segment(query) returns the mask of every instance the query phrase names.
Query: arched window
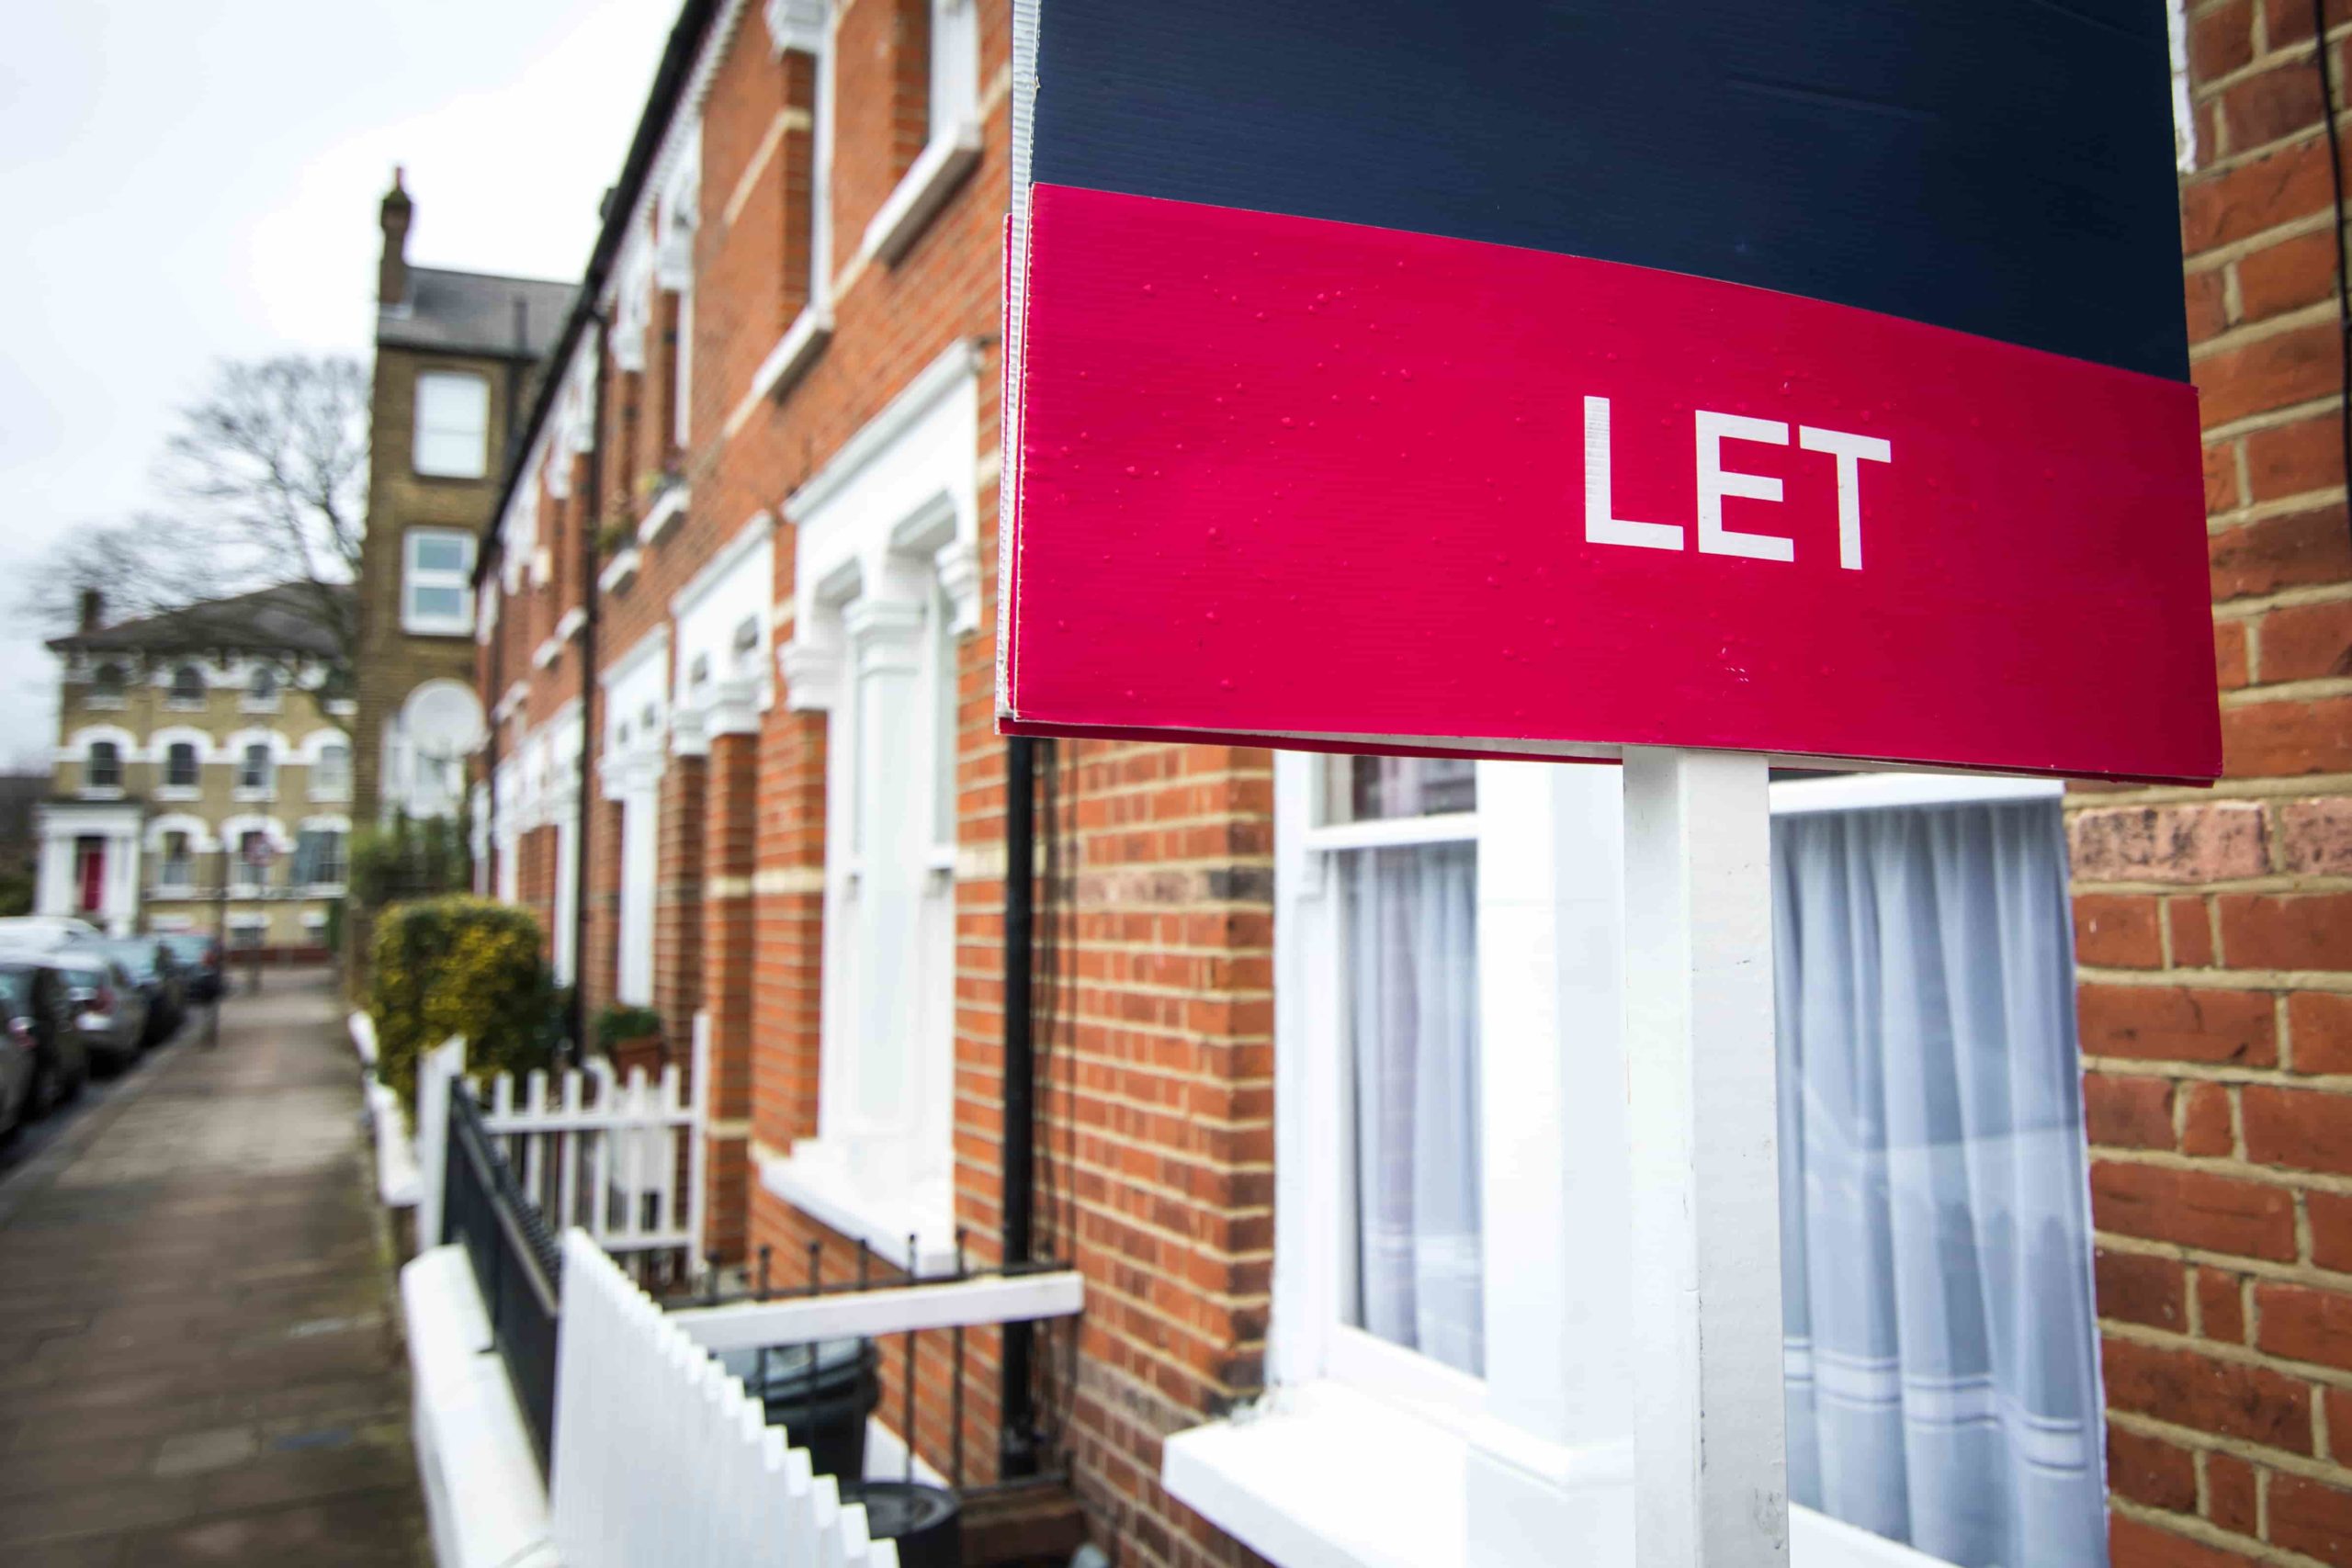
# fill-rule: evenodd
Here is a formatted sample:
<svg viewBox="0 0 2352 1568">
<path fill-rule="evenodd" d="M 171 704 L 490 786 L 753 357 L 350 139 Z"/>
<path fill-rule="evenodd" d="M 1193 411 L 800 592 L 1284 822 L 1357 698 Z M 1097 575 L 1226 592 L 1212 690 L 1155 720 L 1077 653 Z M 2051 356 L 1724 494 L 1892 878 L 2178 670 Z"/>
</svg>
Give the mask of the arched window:
<svg viewBox="0 0 2352 1568">
<path fill-rule="evenodd" d="M 249 681 L 247 694 L 247 706 L 256 708 L 270 708 L 277 705 L 280 682 L 277 671 L 270 666 L 264 665 L 255 669 Z"/>
<path fill-rule="evenodd" d="M 167 747 L 164 782 L 167 786 L 177 788 L 194 788 L 199 784 L 199 760 L 197 747 L 190 741 L 175 741 Z"/>
<path fill-rule="evenodd" d="M 265 742 L 254 742 L 244 746 L 240 761 L 238 783 L 239 788 L 250 791 L 266 791 L 274 787 L 274 761 L 270 746 Z"/>
<path fill-rule="evenodd" d="M 92 676 L 92 698 L 110 702 L 119 702 L 125 696 L 126 674 L 123 665 L 118 662 L 108 661 L 98 666 Z"/>
<path fill-rule="evenodd" d="M 202 705 L 206 694 L 205 682 L 198 669 L 194 664 L 182 664 L 174 670 L 166 699 L 175 705 L 190 706 Z"/>
<path fill-rule="evenodd" d="M 347 744 L 339 740 L 331 740 L 321 745 L 311 776 L 310 792 L 313 798 L 328 799 L 347 797 L 351 787 L 350 750 Z"/>
<path fill-rule="evenodd" d="M 109 740 L 93 741 L 88 749 L 85 784 L 91 789 L 119 789 L 122 783 L 122 768 L 120 749 L 116 742 Z"/>
</svg>

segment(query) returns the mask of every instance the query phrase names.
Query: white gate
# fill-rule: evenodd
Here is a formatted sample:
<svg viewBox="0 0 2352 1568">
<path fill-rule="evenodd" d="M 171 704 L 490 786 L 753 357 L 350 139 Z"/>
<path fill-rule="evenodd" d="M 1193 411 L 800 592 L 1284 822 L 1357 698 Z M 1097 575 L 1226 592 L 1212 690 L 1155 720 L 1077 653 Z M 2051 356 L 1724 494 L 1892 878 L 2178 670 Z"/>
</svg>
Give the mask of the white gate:
<svg viewBox="0 0 2352 1568">
<path fill-rule="evenodd" d="M 551 1487 L 552 1534 L 565 1568 L 639 1568 L 653 1562 L 692 1568 L 898 1568 L 896 1543 L 871 1540 L 863 1505 L 842 1503 L 834 1477 L 814 1475 L 807 1451 L 786 1449 L 783 1430 L 767 1426 L 762 1404 L 654 1303 L 590 1236 L 576 1228 L 566 1233 Z"/>
<path fill-rule="evenodd" d="M 704 1219 L 709 1071 L 707 1022 L 696 1016 L 690 1089 L 675 1062 L 651 1078 L 639 1067 L 624 1079 L 602 1058 L 554 1076 L 533 1069 L 518 1088 L 511 1074 L 493 1077 L 480 1098 L 484 1127 L 497 1139 L 521 1186 L 554 1233 L 580 1227 L 608 1253 L 640 1255 L 673 1251 L 689 1273 L 700 1264 Z M 425 1187 L 418 1211 L 421 1246 L 439 1237 L 448 1096 L 464 1075 L 464 1041 L 455 1038 L 421 1063 L 418 1093 L 418 1153 Z"/>
</svg>

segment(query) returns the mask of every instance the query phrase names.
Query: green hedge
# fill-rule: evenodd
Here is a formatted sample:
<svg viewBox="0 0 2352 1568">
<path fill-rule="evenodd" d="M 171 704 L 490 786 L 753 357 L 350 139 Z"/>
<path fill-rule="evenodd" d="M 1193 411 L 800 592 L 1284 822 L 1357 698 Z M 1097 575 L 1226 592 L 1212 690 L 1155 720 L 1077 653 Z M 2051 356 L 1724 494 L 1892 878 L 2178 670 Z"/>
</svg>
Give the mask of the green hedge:
<svg viewBox="0 0 2352 1568">
<path fill-rule="evenodd" d="M 372 947 L 368 1009 L 376 1023 L 379 1076 L 413 1112 L 420 1056 L 455 1035 L 466 1036 L 469 1070 L 477 1075 L 544 1066 L 548 1062 L 549 1022 L 555 997 L 537 920 L 528 909 L 462 894 L 395 904 L 378 914 Z"/>
</svg>

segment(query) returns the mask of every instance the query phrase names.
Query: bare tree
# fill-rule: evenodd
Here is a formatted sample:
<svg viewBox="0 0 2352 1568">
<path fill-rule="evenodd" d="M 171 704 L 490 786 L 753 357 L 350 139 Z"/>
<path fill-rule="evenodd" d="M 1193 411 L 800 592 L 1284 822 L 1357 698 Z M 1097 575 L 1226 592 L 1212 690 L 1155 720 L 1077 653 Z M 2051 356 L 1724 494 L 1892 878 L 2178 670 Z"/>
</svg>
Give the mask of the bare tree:
<svg viewBox="0 0 2352 1568">
<path fill-rule="evenodd" d="M 336 650 L 326 675 L 334 689 L 346 689 L 356 653 L 356 629 L 351 584 L 358 570 L 365 522 L 369 384 L 364 367 L 348 355 L 292 355 L 220 365 L 205 396 L 182 409 L 157 466 L 156 482 L 173 504 L 171 513 L 84 528 L 57 547 L 31 586 L 27 607 L 62 633 L 77 626 L 83 590 L 96 587 L 106 597 L 111 620 L 154 615 L 272 584 L 286 584 L 330 637 Z"/>
</svg>

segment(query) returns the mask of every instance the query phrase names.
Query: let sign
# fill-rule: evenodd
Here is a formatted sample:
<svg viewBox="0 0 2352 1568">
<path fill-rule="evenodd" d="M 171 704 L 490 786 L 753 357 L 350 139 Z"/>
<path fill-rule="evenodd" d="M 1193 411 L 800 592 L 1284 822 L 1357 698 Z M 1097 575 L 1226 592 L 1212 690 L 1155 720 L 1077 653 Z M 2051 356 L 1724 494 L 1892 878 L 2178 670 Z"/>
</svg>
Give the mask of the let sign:
<svg viewBox="0 0 2352 1568">
<path fill-rule="evenodd" d="M 1040 0 L 1017 38 L 1018 181 L 1008 254 L 1007 510 L 999 720 L 1006 730 L 1604 757 L 1634 743 L 2140 779 L 2211 779 L 2220 766 L 2196 397 L 2186 378 L 2164 18 L 2154 6 L 1597 7 L 1147 0 Z"/>
</svg>

